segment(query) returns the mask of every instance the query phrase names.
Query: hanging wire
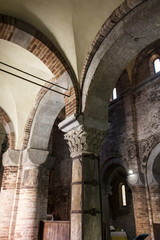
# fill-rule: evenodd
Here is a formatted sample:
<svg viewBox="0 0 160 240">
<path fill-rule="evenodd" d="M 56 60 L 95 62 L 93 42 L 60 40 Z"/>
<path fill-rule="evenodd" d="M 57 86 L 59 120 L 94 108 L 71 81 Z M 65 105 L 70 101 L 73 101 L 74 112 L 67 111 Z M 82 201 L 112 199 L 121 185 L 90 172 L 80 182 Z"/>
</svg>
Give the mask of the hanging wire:
<svg viewBox="0 0 160 240">
<path fill-rule="evenodd" d="M 26 74 L 30 76 L 38 79 L 42 81 L 53 85 L 62 89 L 67 90 L 69 90 L 67 88 L 63 87 L 51 82 L 46 80 L 34 75 L 20 69 L 12 66 L 3 62 L 0 62 L 0 64 L 4 65 L 18 71 Z"/>
<path fill-rule="evenodd" d="M 28 82 L 39 86 L 45 88 L 49 90 L 57 93 L 67 97 L 71 97 L 69 95 L 62 93 L 47 87 L 40 84 L 36 83 L 35 82 L 20 76 L 13 73 L 12 73 L 0 68 L 0 72 L 1 71 L 11 75 L 21 79 Z M 51 84 L 53 83 L 48 82 Z"/>
</svg>

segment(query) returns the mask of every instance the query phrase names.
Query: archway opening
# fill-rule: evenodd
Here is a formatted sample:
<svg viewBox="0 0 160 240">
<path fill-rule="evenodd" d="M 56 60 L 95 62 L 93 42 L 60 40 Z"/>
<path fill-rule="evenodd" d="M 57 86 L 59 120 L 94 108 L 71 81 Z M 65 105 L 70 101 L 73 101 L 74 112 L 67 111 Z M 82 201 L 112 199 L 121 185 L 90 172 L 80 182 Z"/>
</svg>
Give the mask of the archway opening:
<svg viewBox="0 0 160 240">
<path fill-rule="evenodd" d="M 63 108 L 56 119 L 53 127 L 52 130 L 49 143 L 49 156 L 46 165 L 49 169 L 50 172 L 49 177 L 49 181 L 48 202 L 48 206 L 47 213 L 49 214 L 53 214 L 54 216 L 54 220 L 67 221 L 71 220 L 70 219 L 70 211 L 71 189 L 71 161 L 70 154 L 68 148 L 67 142 L 64 138 L 64 133 L 59 130 L 58 128 L 58 124 L 65 119 L 65 109 Z"/>
<path fill-rule="evenodd" d="M 107 206 L 103 206 L 104 212 L 103 211 L 104 216 L 104 220 L 109 221 L 109 225 L 108 228 L 110 229 L 105 229 L 104 232 L 106 236 L 104 236 L 104 239 L 109 239 L 107 238 L 110 234 L 112 237 L 112 232 L 113 228 L 116 232 L 120 232 L 126 236 L 127 234 L 127 239 L 132 240 L 134 236 L 135 238 L 136 233 L 135 228 L 134 213 L 133 209 L 132 192 L 127 182 L 127 173 L 125 168 L 117 162 L 116 164 L 116 158 L 115 160 L 115 164 L 113 159 L 112 164 L 107 167 L 104 173 L 103 178 L 103 191 L 105 192 L 104 196 L 102 193 L 103 201 L 103 205 Z"/>
</svg>

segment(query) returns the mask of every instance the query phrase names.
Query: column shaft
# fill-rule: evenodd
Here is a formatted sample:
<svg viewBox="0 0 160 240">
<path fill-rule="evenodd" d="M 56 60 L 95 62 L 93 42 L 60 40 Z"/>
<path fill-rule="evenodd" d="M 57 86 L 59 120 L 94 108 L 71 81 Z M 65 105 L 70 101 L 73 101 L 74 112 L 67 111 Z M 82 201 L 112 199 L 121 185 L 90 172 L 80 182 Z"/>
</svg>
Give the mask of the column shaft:
<svg viewBox="0 0 160 240">
<path fill-rule="evenodd" d="M 47 213 L 48 187 L 48 179 L 49 173 L 40 165 L 45 162 L 48 152 L 42 150 L 32 149 L 26 149 L 23 154 L 23 161 L 20 187 L 19 194 L 18 209 L 17 213 L 15 229 L 14 234 L 14 240 L 38 240 L 38 233 L 39 229 L 40 221 L 45 218 Z"/>
<path fill-rule="evenodd" d="M 16 166 L 6 166 L 8 167 L 4 167 L 2 182 L 1 192 L 0 197 L 0 239 L 6 240 L 9 239 L 9 233 L 10 225 L 12 214 L 13 207 L 14 201 L 16 184 L 17 174 L 18 167 Z"/>
<path fill-rule="evenodd" d="M 44 172 L 40 167 L 33 167 L 35 168 L 31 168 L 23 169 L 23 180 L 21 186 L 19 198 L 18 210 L 16 224 L 15 232 L 15 236 L 14 239 L 21 239 L 26 240 L 24 239 L 37 240 L 38 238 L 39 222 L 46 217 L 47 209 L 47 204 L 46 187 L 48 190 L 48 174 L 45 174 L 45 170 Z"/>
</svg>

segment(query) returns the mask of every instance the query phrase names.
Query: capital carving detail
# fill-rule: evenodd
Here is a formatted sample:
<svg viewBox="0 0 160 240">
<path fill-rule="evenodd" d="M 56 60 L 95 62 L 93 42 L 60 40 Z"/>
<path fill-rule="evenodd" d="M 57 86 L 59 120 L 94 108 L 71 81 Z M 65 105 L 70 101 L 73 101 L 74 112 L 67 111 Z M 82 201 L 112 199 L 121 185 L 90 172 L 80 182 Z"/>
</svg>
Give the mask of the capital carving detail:
<svg viewBox="0 0 160 240">
<path fill-rule="evenodd" d="M 82 152 L 86 152 L 98 154 L 104 138 L 106 134 L 106 132 L 92 128 L 87 128 L 82 125 L 81 125 L 76 128 L 70 131 L 64 135 L 64 136 L 68 143 L 71 155 L 72 156 L 76 155 Z"/>
<path fill-rule="evenodd" d="M 26 166 L 38 166 L 43 164 L 46 160 L 48 155 L 48 151 L 36 149 L 29 149 L 31 148 L 24 150 L 23 155 L 24 156 L 23 159 L 23 164 Z"/>
<path fill-rule="evenodd" d="M 18 166 L 20 151 L 16 150 L 9 150 L 9 149 L 3 154 L 3 158 L 2 162 L 3 160 L 3 165 L 4 167 L 9 166 Z"/>
</svg>

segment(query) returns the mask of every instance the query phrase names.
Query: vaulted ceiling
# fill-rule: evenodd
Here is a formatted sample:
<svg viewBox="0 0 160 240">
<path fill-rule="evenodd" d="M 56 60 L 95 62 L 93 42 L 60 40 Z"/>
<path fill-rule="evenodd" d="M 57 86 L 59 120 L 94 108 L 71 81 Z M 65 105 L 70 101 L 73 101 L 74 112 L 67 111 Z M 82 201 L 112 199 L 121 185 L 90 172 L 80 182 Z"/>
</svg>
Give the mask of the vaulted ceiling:
<svg viewBox="0 0 160 240">
<path fill-rule="evenodd" d="M 88 52 L 99 30 L 110 15 L 122 2 L 122 0 L 94 0 L 90 1 L 86 0 L 23 0 L 0 0 L 0 14 L 6 15 L 21 20 L 35 28 L 48 38 L 59 51 L 68 64 L 79 82 L 83 65 Z M 0 106 L 8 115 L 14 125 L 16 140 L 16 148 L 20 148 L 24 133 L 25 124 L 33 106 L 40 87 L 24 81 L 16 77 L 5 72 L 0 71 Z M 30 52 L 23 48 L 22 45 L 25 45 L 27 41 L 27 36 L 22 35 L 18 38 L 24 38 L 22 39 L 23 44 L 18 45 L 16 41 L 5 41 L 10 39 L 0 39 L 0 61 L 49 81 L 54 75 L 42 61 Z M 0 69 L 2 69 L 29 79 L 41 84 L 45 84 L 38 80 L 17 71 L 0 63 Z M 0 24 L 0 32 L 3 32 L 2 26 Z M 5 31 L 10 31 L 10 27 Z"/>
<path fill-rule="evenodd" d="M 70 63 L 77 77 L 80 76 L 83 63 L 90 47 L 97 33 L 100 29 L 103 24 L 108 18 L 113 11 L 124 1 L 120 0 L 91 0 L 93 1 L 85 0 L 20 0 L 0 0 L 0 13 L 8 15 L 20 19 L 30 24 L 36 28 L 40 31 L 51 40 L 64 56 Z"/>
</svg>

